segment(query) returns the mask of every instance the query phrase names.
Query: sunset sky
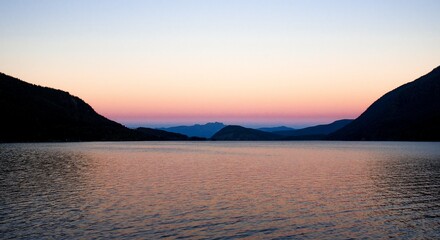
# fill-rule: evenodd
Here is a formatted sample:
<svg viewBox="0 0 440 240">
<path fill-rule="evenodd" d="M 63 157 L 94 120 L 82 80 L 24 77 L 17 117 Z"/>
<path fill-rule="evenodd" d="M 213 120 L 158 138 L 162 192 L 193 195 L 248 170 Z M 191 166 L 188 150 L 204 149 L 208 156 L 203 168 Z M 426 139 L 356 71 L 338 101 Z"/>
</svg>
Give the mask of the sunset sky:
<svg viewBox="0 0 440 240">
<path fill-rule="evenodd" d="M 127 125 L 160 126 L 200 123 L 214 121 L 251 126 L 266 126 L 275 125 L 302 126 L 329 122 L 343 118 L 355 118 L 384 93 L 427 73 L 440 64 L 440 0 L 334 1 L 241 1 L 237 0 L 207 1 L 45 1 L 0 0 L 0 71 L 31 83 L 64 90 L 83 99 L 102 115 Z"/>
</svg>

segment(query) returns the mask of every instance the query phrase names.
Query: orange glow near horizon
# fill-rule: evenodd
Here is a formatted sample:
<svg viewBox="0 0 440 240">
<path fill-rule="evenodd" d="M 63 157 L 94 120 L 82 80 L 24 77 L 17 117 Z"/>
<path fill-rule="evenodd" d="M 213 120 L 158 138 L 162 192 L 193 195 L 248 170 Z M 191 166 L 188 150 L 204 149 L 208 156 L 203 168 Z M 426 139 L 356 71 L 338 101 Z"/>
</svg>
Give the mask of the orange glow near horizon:
<svg viewBox="0 0 440 240">
<path fill-rule="evenodd" d="M 152 81 L 145 73 L 137 75 L 133 72 L 126 75 L 127 80 L 123 82 L 124 74 L 104 74 L 100 75 L 90 72 L 82 72 L 81 75 L 72 73 L 69 77 L 64 77 L 68 81 L 62 82 L 55 80 L 63 77 L 55 72 L 47 71 L 40 75 L 26 76 L 16 76 L 24 80 L 29 78 L 45 80 L 40 82 L 34 81 L 33 83 L 65 90 L 89 103 L 96 111 L 106 117 L 124 124 L 135 123 L 197 123 L 220 121 L 232 124 L 237 123 L 249 123 L 265 125 L 278 124 L 288 125 L 303 124 L 326 123 L 345 118 L 352 119 L 358 116 L 377 99 L 387 92 L 428 72 L 425 68 L 413 70 L 408 68 L 404 71 L 398 71 L 394 72 L 383 69 L 372 73 L 367 69 L 354 74 L 346 71 L 333 69 L 332 71 L 290 73 L 286 72 L 284 77 L 280 76 L 278 72 L 274 71 L 274 78 L 270 78 L 270 73 L 266 73 L 262 76 L 257 76 L 260 72 L 248 77 L 256 81 L 240 81 L 227 75 L 217 74 L 214 80 L 208 81 L 195 74 L 186 73 L 179 76 L 156 73 L 156 77 L 160 76 L 160 81 Z M 176 78 L 183 79 L 176 82 Z"/>
<path fill-rule="evenodd" d="M 90 89 L 85 99 L 92 104 L 96 111 L 111 119 L 125 123 L 136 122 L 170 122 L 201 123 L 210 121 L 241 122 L 255 122 L 265 124 L 275 123 L 292 124 L 309 122 L 314 123 L 323 123 L 345 118 L 355 118 L 377 99 L 387 92 L 407 82 L 415 79 L 427 71 L 422 69 L 417 71 L 398 72 L 394 73 L 383 71 L 374 74 L 364 71 L 357 74 L 322 72 L 318 74 L 313 72 L 308 74 L 303 72 L 301 76 L 292 76 L 271 80 L 261 79 L 252 83 L 235 80 L 212 82 L 201 80 L 195 75 L 183 77 L 184 81 L 172 81 L 178 76 L 172 76 L 168 79 L 164 78 L 157 82 L 142 81 L 140 77 L 132 76 L 132 79 L 139 79 L 136 86 L 122 85 L 112 88 L 119 90 L 103 92 L 101 96 Z M 305 81 L 288 80 L 300 77 L 309 80 Z M 328 77 L 327 81 L 319 80 Z"/>
<path fill-rule="evenodd" d="M 278 67 L 270 71 L 262 69 L 239 69 L 231 65 L 228 71 L 215 73 L 217 68 L 211 65 L 211 73 L 199 71 L 195 68 L 171 72 L 174 67 L 178 69 L 178 62 L 167 69 L 159 69 L 149 72 L 143 72 L 139 69 L 134 68 L 129 72 L 111 71 L 107 72 L 85 71 L 66 74 L 62 71 L 47 70 L 38 72 L 24 71 L 15 76 L 32 83 L 64 90 L 85 100 L 99 113 L 110 119 L 123 123 L 199 123 L 217 121 L 224 121 L 232 124 L 237 123 L 275 124 L 294 125 L 298 123 L 324 123 L 345 118 L 356 118 L 370 105 L 385 93 L 430 71 L 427 67 L 397 69 L 397 67 L 377 66 L 374 70 L 352 66 L 346 69 L 346 64 L 334 65 L 315 71 L 310 71 L 299 68 L 286 68 Z"/>
<path fill-rule="evenodd" d="M 226 121 L 234 123 L 286 124 L 327 122 L 345 118 L 355 118 L 386 92 L 427 73 L 440 64 L 440 1 L 434 1 L 245 1 L 87 1 L 79 0 L 67 3 L 63 1 L 29 2 L 25 4 L 9 1 L 0 2 L 0 71 L 31 83 L 63 90 L 81 98 L 103 116 L 122 123 L 137 122 L 141 123 Z"/>
</svg>

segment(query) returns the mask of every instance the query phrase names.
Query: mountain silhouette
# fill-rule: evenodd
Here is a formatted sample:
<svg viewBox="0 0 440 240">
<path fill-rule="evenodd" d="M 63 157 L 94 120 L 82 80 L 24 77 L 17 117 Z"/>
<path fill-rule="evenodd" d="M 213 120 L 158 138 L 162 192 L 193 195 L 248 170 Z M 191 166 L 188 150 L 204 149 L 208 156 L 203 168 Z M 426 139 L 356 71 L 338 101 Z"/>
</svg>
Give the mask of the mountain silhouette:
<svg viewBox="0 0 440 240">
<path fill-rule="evenodd" d="M 246 141 L 259 140 L 365 140 L 424 141 L 440 141 L 440 66 L 429 73 L 412 82 L 403 85 L 387 93 L 376 101 L 363 113 L 356 120 L 339 120 L 329 124 L 321 125 L 295 130 L 286 130 L 286 127 L 262 128 L 264 131 L 232 125 L 228 126 L 218 122 L 202 125 L 184 126 L 156 129 L 147 128 L 129 129 L 96 113 L 92 107 L 79 98 L 61 90 L 30 84 L 13 77 L 0 73 L 0 107 L 2 115 L 0 119 L 0 142 L 31 142 L 54 141 L 120 141 L 143 140 L 203 140 L 208 137 L 214 140 L 242 140 Z"/>
<path fill-rule="evenodd" d="M 296 130 L 279 131 L 269 132 L 235 125 L 227 126 L 219 131 L 213 135 L 212 140 L 225 140 L 232 141 L 237 140 L 254 141 L 258 141 L 265 140 L 263 141 L 276 140 L 324 140 L 327 138 L 328 134 L 332 133 L 348 124 L 354 120 L 344 119 L 327 124 L 319 125 Z M 276 127 L 272 129 L 276 129 Z"/>
<path fill-rule="evenodd" d="M 211 140 L 233 141 L 245 141 L 268 140 L 276 140 L 280 138 L 280 136 L 275 134 L 254 129 L 250 128 L 246 128 L 241 126 L 231 125 L 230 125 L 223 128 L 212 136 Z"/>
<path fill-rule="evenodd" d="M 203 125 L 197 124 L 190 126 L 180 126 L 164 128 L 157 128 L 160 130 L 164 130 L 170 132 L 178 133 L 186 135 L 190 137 L 194 137 L 209 138 L 211 137 L 217 132 L 226 126 L 223 123 L 215 122 L 212 123 L 208 123 Z"/>
<path fill-rule="evenodd" d="M 153 128 L 138 127 L 140 128 L 136 128 L 135 130 L 148 135 L 156 137 L 159 140 L 173 140 L 178 141 L 183 140 L 187 140 L 191 139 L 187 136 L 182 134 L 164 131 L 165 130 L 151 129 Z"/>
<path fill-rule="evenodd" d="M 157 129 L 147 128 L 143 127 L 139 127 L 134 130 L 153 136 L 157 137 L 160 140 L 182 141 L 186 140 L 191 141 L 200 141 L 207 140 L 206 138 L 198 137 L 189 137 L 183 134 L 175 133 Z"/>
<path fill-rule="evenodd" d="M 58 141 L 110 141 L 133 140 L 165 140 L 158 134 L 154 133 L 154 131 L 146 133 L 129 129 L 96 113 L 92 107 L 79 98 L 71 95 L 67 92 L 46 87 L 36 86 L 4 74 L 0 72 L 0 107 L 2 116 L 0 119 L 0 142 L 25 142 Z"/>
<path fill-rule="evenodd" d="M 315 136 L 314 138 L 322 139 L 327 135 L 336 131 L 340 129 L 353 121 L 354 120 L 348 119 L 341 119 L 343 120 L 338 120 L 333 122 L 329 124 L 325 124 L 314 126 L 309 127 L 301 129 L 296 130 L 280 131 L 276 131 L 272 133 L 289 137 L 307 136 L 312 137 L 310 136 Z M 298 138 L 293 138 L 296 139 Z"/>
<path fill-rule="evenodd" d="M 377 140 L 410 141 L 440 141 L 440 66 L 427 74 L 412 82 L 403 85 L 387 93 L 372 104 L 368 109 L 352 122 L 329 136 L 329 139 L 338 140 Z"/>
<path fill-rule="evenodd" d="M 271 132 L 288 131 L 292 131 L 296 130 L 296 129 L 284 126 L 280 126 L 276 127 L 264 127 L 256 129 L 259 130 L 267 132 Z"/>
</svg>

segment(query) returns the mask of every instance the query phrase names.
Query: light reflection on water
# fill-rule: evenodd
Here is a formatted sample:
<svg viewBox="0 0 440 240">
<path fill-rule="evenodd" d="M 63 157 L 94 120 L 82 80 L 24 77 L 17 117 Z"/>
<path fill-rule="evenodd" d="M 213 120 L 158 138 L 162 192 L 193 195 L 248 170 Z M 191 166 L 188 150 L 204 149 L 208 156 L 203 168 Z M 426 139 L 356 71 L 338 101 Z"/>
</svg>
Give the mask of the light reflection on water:
<svg viewBox="0 0 440 240">
<path fill-rule="evenodd" d="M 127 142 L 120 143 L 4 144 L 0 145 L 0 235 L 2 239 L 25 238 L 134 238 L 154 239 L 162 237 L 179 238 L 238 238 L 291 239 L 379 238 L 390 237 L 413 238 L 440 238 L 440 147 L 440 143 L 370 142 Z"/>
</svg>

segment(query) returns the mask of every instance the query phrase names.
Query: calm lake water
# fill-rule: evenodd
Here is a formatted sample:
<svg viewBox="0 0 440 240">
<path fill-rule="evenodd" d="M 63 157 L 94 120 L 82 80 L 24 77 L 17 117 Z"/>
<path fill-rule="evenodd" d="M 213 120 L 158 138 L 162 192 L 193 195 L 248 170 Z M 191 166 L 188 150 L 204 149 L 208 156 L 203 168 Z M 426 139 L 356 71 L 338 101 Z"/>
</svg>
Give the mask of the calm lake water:
<svg viewBox="0 0 440 240">
<path fill-rule="evenodd" d="M 262 239 L 337 239 L 360 238 L 440 238 L 440 143 L 378 142 L 137 142 L 105 143 L 14 144 L 0 144 L 0 239 L 31 239 L 52 238 L 59 239 L 124 238 L 155 239 L 159 238 L 220 239 L 253 238 Z"/>
</svg>

